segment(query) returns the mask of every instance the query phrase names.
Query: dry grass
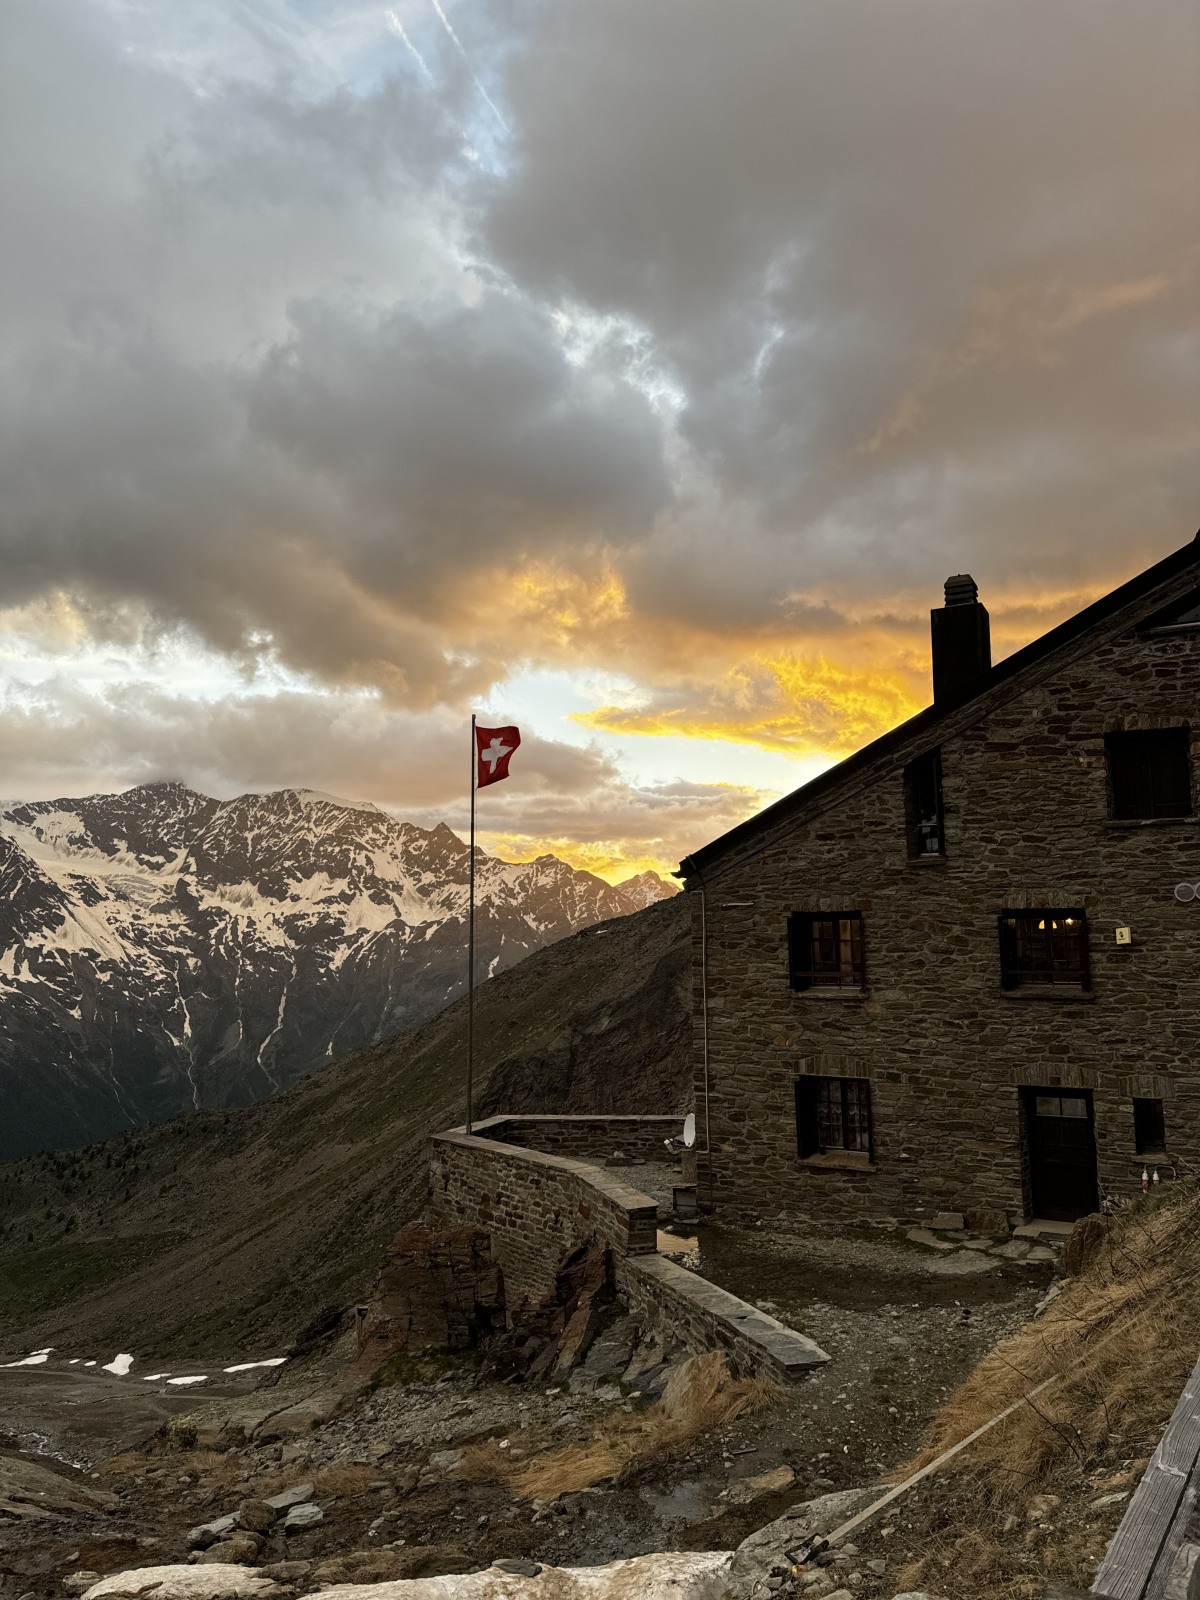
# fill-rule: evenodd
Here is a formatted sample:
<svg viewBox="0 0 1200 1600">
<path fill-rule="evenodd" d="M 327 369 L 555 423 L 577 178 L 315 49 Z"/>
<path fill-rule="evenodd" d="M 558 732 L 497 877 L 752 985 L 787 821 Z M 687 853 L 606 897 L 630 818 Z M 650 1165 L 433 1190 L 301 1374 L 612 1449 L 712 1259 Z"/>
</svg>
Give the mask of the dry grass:
<svg viewBox="0 0 1200 1600">
<path fill-rule="evenodd" d="M 1135 1486 L 1200 1352 L 1200 1193 L 1180 1187 L 1170 1197 L 1142 1202 L 1108 1223 L 1100 1251 L 1085 1273 L 1067 1282 L 1044 1316 L 1027 1324 L 983 1359 L 934 1417 L 921 1455 L 894 1476 L 904 1479 L 1048 1379 L 1052 1383 L 904 1498 L 917 1557 L 895 1575 L 897 1588 L 937 1592 L 956 1600 L 1039 1600 L 1051 1578 L 1086 1589 L 1124 1505 L 1095 1509 L 1096 1497 Z"/>
<path fill-rule="evenodd" d="M 1136 1206 L 1120 1220 L 1110 1219 L 1104 1245 L 1086 1273 L 1069 1281 L 1043 1317 L 1028 1324 L 984 1358 L 936 1415 L 921 1456 L 905 1472 L 923 1465 L 1047 1379 L 1056 1380 L 968 1449 L 971 1465 L 985 1468 L 991 1493 L 1000 1498 L 1030 1490 L 1064 1467 L 1083 1474 L 1097 1465 L 1103 1452 L 1126 1444 L 1134 1454 L 1148 1431 L 1153 1435 L 1171 1413 L 1200 1350 L 1200 1195 L 1188 1192 L 1172 1204 Z"/>
<path fill-rule="evenodd" d="M 365 1492 L 371 1484 L 380 1480 L 379 1468 L 363 1464 L 339 1464 L 318 1469 L 313 1475 L 314 1493 L 318 1496 L 348 1498 Z M 296 1475 L 293 1471 L 292 1482 L 296 1481 Z"/>
<path fill-rule="evenodd" d="M 722 1354 L 713 1352 L 688 1359 L 672 1377 L 661 1400 L 641 1412 L 617 1412 L 606 1417 L 589 1438 L 522 1457 L 501 1450 L 495 1440 L 467 1449 L 461 1475 L 478 1481 L 505 1481 L 518 1498 L 551 1500 L 561 1494 L 581 1491 L 604 1481 L 623 1481 L 647 1466 L 672 1457 L 712 1431 L 746 1415 L 758 1413 L 779 1402 L 779 1386 L 765 1379 L 733 1379 Z"/>
<path fill-rule="evenodd" d="M 237 1460 L 223 1453 L 207 1449 L 194 1449 L 173 1451 L 168 1459 L 163 1453 L 133 1449 L 119 1454 L 100 1463 L 97 1470 L 105 1475 L 132 1480 L 145 1471 L 168 1469 L 168 1482 L 176 1475 L 192 1471 L 207 1479 L 218 1482 L 231 1482 L 244 1474 L 244 1467 Z"/>
<path fill-rule="evenodd" d="M 379 1481 L 382 1475 L 380 1469 L 364 1463 L 336 1463 L 314 1470 L 310 1462 L 301 1459 L 288 1467 L 275 1469 L 257 1476 L 254 1481 L 255 1498 L 265 1498 L 302 1482 L 312 1482 L 315 1497 L 350 1498 L 366 1491 L 371 1483 Z"/>
</svg>

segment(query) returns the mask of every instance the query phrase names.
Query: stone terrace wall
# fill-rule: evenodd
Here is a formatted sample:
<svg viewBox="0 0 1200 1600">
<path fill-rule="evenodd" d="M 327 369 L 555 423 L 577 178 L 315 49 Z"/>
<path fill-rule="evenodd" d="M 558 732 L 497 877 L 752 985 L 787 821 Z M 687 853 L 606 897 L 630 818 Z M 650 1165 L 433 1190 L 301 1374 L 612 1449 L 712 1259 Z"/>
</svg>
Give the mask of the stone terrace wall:
<svg viewBox="0 0 1200 1600">
<path fill-rule="evenodd" d="M 481 1137 L 479 1129 L 496 1134 L 511 1122 L 528 1137 L 537 1118 L 497 1118 L 478 1125 L 471 1136 L 458 1129 L 432 1137 L 432 1214 L 442 1225 L 472 1225 L 487 1228 L 511 1296 L 539 1296 L 553 1285 L 556 1269 L 570 1249 L 596 1239 L 612 1249 L 617 1285 L 642 1326 L 682 1345 L 691 1354 L 720 1348 L 728 1354 L 735 1370 L 786 1378 L 830 1359 L 811 1341 L 696 1274 L 657 1254 L 657 1207 L 655 1201 L 620 1181 L 614 1173 L 576 1159 Z M 598 1125 L 625 1120 L 597 1117 Z M 653 1124 L 680 1119 L 641 1119 Z M 562 1125 L 575 1119 L 545 1119 Z"/>
<path fill-rule="evenodd" d="M 472 1224 L 487 1228 L 510 1290 L 521 1296 L 539 1296 L 553 1285 L 555 1272 L 565 1253 L 592 1238 L 610 1245 L 616 1257 L 656 1252 L 657 1203 L 602 1170 L 567 1157 L 551 1155 L 452 1130 L 432 1138 L 432 1211 L 437 1220 L 446 1224 Z"/>
<path fill-rule="evenodd" d="M 626 1115 L 499 1115 L 473 1125 L 473 1134 L 519 1147 L 536 1149 L 544 1153 L 590 1160 L 602 1160 L 617 1151 L 655 1161 L 664 1160 L 664 1141 L 681 1136 L 684 1118 L 680 1115 L 650 1116 Z"/>
</svg>

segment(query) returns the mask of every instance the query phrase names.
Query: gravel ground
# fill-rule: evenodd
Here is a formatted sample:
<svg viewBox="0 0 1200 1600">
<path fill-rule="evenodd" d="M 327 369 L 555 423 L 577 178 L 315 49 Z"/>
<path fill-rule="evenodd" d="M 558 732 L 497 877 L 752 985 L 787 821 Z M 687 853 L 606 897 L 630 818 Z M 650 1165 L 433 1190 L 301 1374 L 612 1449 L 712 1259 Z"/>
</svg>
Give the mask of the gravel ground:
<svg viewBox="0 0 1200 1600">
<path fill-rule="evenodd" d="M 0 1600 L 63 1595 L 62 1579 L 85 1560 L 97 1571 L 186 1557 L 188 1528 L 292 1481 L 313 1481 L 323 1522 L 295 1538 L 272 1533 L 259 1560 L 302 1562 L 291 1580 L 303 1593 L 321 1585 L 321 1563 L 357 1550 L 396 1564 L 427 1556 L 434 1570 L 462 1570 L 506 1554 L 558 1564 L 591 1564 L 657 1549 L 727 1549 L 795 1503 L 829 1491 L 868 1485 L 914 1453 L 924 1427 L 946 1392 L 991 1345 L 1029 1316 L 1048 1284 L 1050 1265 L 994 1257 L 986 1249 L 945 1251 L 911 1242 L 901 1229 L 791 1232 L 781 1226 L 738 1229 L 703 1224 L 697 1234 L 705 1274 L 817 1339 L 833 1360 L 789 1389 L 780 1407 L 710 1435 L 689 1451 L 621 1483 L 560 1497 L 551 1504 L 517 1502 L 502 1484 L 464 1482 L 455 1452 L 471 1442 L 505 1440 L 522 1452 L 584 1437 L 606 1412 L 635 1404 L 636 1378 L 617 1386 L 597 1374 L 533 1389 L 487 1381 L 473 1364 L 432 1363 L 397 1376 L 307 1438 L 226 1452 L 175 1451 L 131 1458 L 87 1481 L 118 1493 L 99 1538 L 94 1520 L 0 1526 Z M 127 1443 L 128 1413 L 114 1398 L 113 1445 Z M 949 1260 L 970 1255 L 984 1264 L 967 1276 L 945 1271 Z M 42 1396 L 38 1426 L 52 1449 L 55 1430 Z M 892 1595 L 867 1573 L 855 1593 Z M 822 1593 L 846 1567 L 841 1562 L 812 1589 Z M 772 1472 L 777 1486 L 763 1489 L 752 1481 Z M 5 1374 L 17 1388 L 36 1373 Z M 89 1427 L 101 1428 L 98 1401 Z M 398 1564 L 376 1576 L 401 1576 Z"/>
</svg>

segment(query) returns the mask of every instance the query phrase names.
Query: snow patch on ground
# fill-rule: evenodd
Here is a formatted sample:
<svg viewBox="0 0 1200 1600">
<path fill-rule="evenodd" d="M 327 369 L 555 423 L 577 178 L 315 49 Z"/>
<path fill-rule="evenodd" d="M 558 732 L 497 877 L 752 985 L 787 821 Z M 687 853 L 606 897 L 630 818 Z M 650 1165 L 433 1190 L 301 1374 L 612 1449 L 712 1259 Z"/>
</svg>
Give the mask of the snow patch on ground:
<svg viewBox="0 0 1200 1600">
<path fill-rule="evenodd" d="M 274 1367 L 285 1363 L 286 1356 L 242 1363 L 225 1367 L 223 1371 L 227 1373 L 235 1373 L 265 1367 Z"/>
<path fill-rule="evenodd" d="M 54 1347 L 49 1347 L 45 1349 L 35 1352 L 24 1358 L 12 1362 L 1 1364 L 7 1369 L 40 1365 L 46 1363 Z"/>
<path fill-rule="evenodd" d="M 128 1374 L 134 1362 L 134 1357 L 127 1353 L 118 1353 L 110 1363 L 106 1363 L 102 1369 L 117 1376 L 124 1376 Z"/>
<path fill-rule="evenodd" d="M 178 1386 L 184 1386 L 197 1384 L 207 1381 L 207 1375 L 188 1375 L 166 1379 L 168 1383 Z"/>
</svg>

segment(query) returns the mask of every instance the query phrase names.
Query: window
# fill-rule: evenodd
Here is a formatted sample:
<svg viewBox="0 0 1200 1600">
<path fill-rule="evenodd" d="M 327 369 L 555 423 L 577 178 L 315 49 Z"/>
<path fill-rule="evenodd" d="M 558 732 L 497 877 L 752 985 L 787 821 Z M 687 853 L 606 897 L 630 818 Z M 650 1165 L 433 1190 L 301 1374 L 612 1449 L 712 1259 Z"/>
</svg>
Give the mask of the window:
<svg viewBox="0 0 1200 1600">
<path fill-rule="evenodd" d="M 790 917 L 788 925 L 789 941 L 790 982 L 793 989 L 806 990 L 815 987 L 846 987 L 860 989 L 864 986 L 862 919 L 859 912 L 850 911 L 825 914 L 797 914 Z"/>
<path fill-rule="evenodd" d="M 1190 816 L 1193 810 L 1190 777 L 1189 730 L 1185 727 L 1155 730 L 1144 730 L 1108 733 L 1105 740 L 1110 781 L 1111 815 L 1119 819 L 1158 819 Z"/>
<path fill-rule="evenodd" d="M 817 1077 L 802 1077 L 796 1081 L 796 1106 L 798 1153 L 802 1158 L 826 1153 L 855 1152 L 871 1157 L 870 1083 L 867 1079 Z"/>
<path fill-rule="evenodd" d="M 1165 1153 L 1166 1147 L 1164 1110 L 1162 1099 L 1133 1098 L 1135 1145 L 1137 1154 Z"/>
<path fill-rule="evenodd" d="M 913 860 L 944 855 L 944 830 L 940 749 L 933 749 L 910 763 L 904 771 L 906 820 L 908 836 L 908 855 Z"/>
<path fill-rule="evenodd" d="M 1090 989 L 1086 920 L 1082 908 L 1006 911 L 999 917 L 999 933 L 1002 985 L 1007 990 L 1035 986 L 1052 985 L 1081 990 Z"/>
</svg>

